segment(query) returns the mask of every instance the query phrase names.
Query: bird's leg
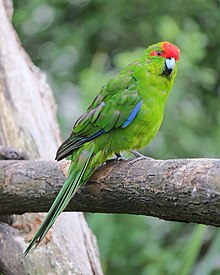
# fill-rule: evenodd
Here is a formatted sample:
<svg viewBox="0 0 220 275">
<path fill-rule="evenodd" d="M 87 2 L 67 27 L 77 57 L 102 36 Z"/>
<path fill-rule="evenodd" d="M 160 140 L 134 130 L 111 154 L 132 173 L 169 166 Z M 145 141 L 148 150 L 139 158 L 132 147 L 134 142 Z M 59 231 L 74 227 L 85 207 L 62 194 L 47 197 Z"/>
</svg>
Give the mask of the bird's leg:
<svg viewBox="0 0 220 275">
<path fill-rule="evenodd" d="M 146 156 L 132 149 L 131 148 L 130 153 L 131 153 L 137 158 L 139 158 L 140 156 L 140 158 L 152 160 L 152 158 Z"/>
<path fill-rule="evenodd" d="M 140 153 L 139 152 L 132 149 L 131 148 L 130 153 L 131 153 L 136 157 L 146 157 Z"/>
<path fill-rule="evenodd" d="M 116 153 L 118 152 L 115 153 L 116 157 L 116 161 L 119 161 L 126 160 L 121 153 Z"/>
<path fill-rule="evenodd" d="M 124 160 L 127 160 L 120 154 L 122 153 L 115 153 L 116 157 L 117 158 L 106 160 L 106 163 L 116 162 Z"/>
</svg>

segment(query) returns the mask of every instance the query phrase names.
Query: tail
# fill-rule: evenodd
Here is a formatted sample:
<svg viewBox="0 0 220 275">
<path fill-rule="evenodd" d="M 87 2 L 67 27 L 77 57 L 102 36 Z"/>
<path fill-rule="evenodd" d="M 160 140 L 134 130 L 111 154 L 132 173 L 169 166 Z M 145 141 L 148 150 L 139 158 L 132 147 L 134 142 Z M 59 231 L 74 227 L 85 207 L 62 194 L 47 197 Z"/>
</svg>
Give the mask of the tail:
<svg viewBox="0 0 220 275">
<path fill-rule="evenodd" d="M 33 246 L 37 247 L 37 246 L 45 236 L 57 218 L 65 208 L 71 199 L 77 191 L 81 185 L 85 183 L 87 179 L 90 174 L 85 178 L 85 173 L 91 160 L 94 150 L 94 146 L 87 146 L 90 147 L 86 150 L 80 150 L 76 157 L 76 161 L 72 161 L 70 165 L 67 178 L 62 188 L 54 201 L 42 223 L 35 235 L 30 242 L 23 254 L 25 257 Z M 92 144 L 87 144 L 90 145 Z"/>
</svg>

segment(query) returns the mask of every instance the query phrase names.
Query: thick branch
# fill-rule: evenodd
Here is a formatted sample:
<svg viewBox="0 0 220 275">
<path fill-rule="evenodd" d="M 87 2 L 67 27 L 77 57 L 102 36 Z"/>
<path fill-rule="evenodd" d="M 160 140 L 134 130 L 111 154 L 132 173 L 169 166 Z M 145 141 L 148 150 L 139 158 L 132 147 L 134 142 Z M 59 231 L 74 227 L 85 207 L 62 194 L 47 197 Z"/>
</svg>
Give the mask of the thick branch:
<svg viewBox="0 0 220 275">
<path fill-rule="evenodd" d="M 88 183 L 78 191 L 66 210 L 89 212 L 116 213 L 125 213 L 147 215 L 158 217 L 167 220 L 199 223 L 220 226 L 220 160 L 210 159 L 153 160 L 139 158 L 134 160 L 119 162 L 101 166 L 94 174 Z M 47 211 L 52 201 L 55 197 L 63 184 L 65 177 L 63 172 L 67 167 L 67 162 L 58 163 L 50 161 L 0 161 L 0 214 L 10 214 L 15 213 Z"/>
</svg>

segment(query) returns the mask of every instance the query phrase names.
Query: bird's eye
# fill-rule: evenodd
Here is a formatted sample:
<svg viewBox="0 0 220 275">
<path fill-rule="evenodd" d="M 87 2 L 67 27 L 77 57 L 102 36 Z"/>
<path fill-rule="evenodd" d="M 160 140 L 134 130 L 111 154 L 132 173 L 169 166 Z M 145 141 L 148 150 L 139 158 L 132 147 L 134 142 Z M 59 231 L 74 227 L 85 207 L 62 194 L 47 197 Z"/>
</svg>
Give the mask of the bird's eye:
<svg viewBox="0 0 220 275">
<path fill-rule="evenodd" d="M 155 52 L 151 52 L 150 55 L 151 56 L 163 56 L 163 52 L 161 51 L 153 51 Z"/>
</svg>

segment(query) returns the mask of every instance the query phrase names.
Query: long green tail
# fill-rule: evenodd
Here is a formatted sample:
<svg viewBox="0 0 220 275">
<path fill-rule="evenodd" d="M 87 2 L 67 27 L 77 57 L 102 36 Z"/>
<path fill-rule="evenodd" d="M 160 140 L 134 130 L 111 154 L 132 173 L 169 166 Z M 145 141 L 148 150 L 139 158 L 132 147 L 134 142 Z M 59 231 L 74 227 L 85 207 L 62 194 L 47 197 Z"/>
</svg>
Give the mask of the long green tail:
<svg viewBox="0 0 220 275">
<path fill-rule="evenodd" d="M 45 236 L 57 218 L 67 205 L 79 188 L 84 182 L 81 182 L 83 176 L 87 168 L 93 154 L 95 148 L 91 148 L 93 149 L 88 151 L 87 150 L 88 154 L 84 161 L 81 160 L 81 165 L 79 169 L 77 169 L 77 173 L 74 167 L 75 163 L 73 161 L 70 165 L 70 167 L 68 173 L 69 173 L 67 178 L 64 184 L 53 203 L 42 223 L 35 235 L 30 242 L 23 254 L 26 256 L 32 247 L 35 245 L 35 249 L 37 246 Z"/>
</svg>

